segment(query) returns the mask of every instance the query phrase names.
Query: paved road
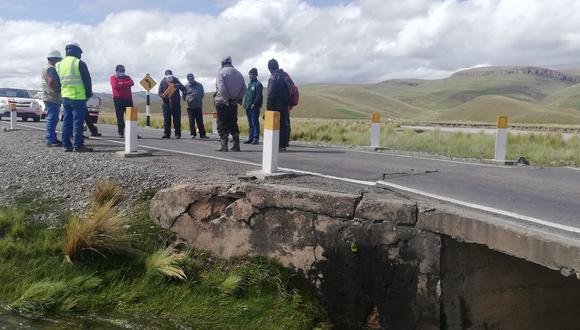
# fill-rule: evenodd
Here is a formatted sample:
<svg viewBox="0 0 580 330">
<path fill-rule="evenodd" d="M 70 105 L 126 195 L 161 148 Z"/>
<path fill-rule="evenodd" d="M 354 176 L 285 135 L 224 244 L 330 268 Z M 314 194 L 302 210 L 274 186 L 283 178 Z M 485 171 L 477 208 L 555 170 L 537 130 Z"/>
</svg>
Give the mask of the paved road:
<svg viewBox="0 0 580 330">
<path fill-rule="evenodd" d="M 384 185 L 404 191 L 473 207 L 517 218 L 523 221 L 534 222 L 576 235 L 580 234 L 580 171 L 572 168 L 552 168 L 512 167 L 405 156 L 386 152 L 370 152 L 346 149 L 297 145 L 292 145 L 289 151 L 280 155 L 280 166 L 286 169 L 310 172 L 368 185 Z M 214 150 L 218 147 L 217 139 L 205 140 L 194 139 L 168 140 L 161 140 L 162 130 L 142 128 L 139 133 L 144 137 L 140 141 L 141 147 L 162 150 L 168 150 L 190 154 L 197 157 L 217 157 L 227 161 L 233 161 L 254 164 L 258 167 L 261 161 L 261 146 L 243 145 L 240 153 L 221 153 Z M 104 140 L 121 143 L 114 126 L 99 125 Z M 27 123 L 29 127 L 42 128 L 44 123 Z"/>
</svg>

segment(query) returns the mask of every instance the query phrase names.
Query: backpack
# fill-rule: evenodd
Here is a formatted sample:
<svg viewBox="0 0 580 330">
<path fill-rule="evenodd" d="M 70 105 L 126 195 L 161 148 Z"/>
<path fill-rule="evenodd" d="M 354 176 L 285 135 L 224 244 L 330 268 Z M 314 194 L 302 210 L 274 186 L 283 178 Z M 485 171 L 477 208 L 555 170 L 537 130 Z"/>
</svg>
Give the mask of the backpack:
<svg viewBox="0 0 580 330">
<path fill-rule="evenodd" d="M 298 105 L 299 101 L 299 91 L 297 86 L 296 86 L 291 78 L 288 73 L 284 72 L 284 79 L 289 91 L 289 103 L 290 109 Z"/>
</svg>

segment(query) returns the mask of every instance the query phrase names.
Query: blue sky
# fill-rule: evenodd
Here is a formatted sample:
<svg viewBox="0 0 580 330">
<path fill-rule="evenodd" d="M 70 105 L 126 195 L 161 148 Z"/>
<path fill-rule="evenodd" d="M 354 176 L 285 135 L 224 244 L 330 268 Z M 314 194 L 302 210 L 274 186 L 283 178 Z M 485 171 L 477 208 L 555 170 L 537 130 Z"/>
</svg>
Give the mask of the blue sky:
<svg viewBox="0 0 580 330">
<path fill-rule="evenodd" d="M 95 24 L 100 22 L 109 14 L 125 10 L 161 10 L 173 13 L 191 12 L 199 14 L 218 15 L 224 8 L 236 2 L 235 0 L 197 0 L 193 1 L 175 0 L 55 0 L 51 1 L 25 0 L 3 0 L 0 4 L 0 18 L 6 20 L 34 20 L 44 22 L 71 22 L 87 24 Z M 308 0 L 305 2 L 318 7 L 328 6 L 351 3 L 349 0 Z"/>
</svg>

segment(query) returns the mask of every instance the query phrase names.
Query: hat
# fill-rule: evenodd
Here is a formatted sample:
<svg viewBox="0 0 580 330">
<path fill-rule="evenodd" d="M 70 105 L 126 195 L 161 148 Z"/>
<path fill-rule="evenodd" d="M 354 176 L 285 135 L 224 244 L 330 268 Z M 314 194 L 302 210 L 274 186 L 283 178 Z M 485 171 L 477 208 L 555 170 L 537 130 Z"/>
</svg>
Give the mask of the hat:
<svg viewBox="0 0 580 330">
<path fill-rule="evenodd" d="M 117 72 L 121 71 L 125 71 L 125 69 L 124 65 L 119 64 L 119 65 L 116 66 L 115 71 Z"/>
<path fill-rule="evenodd" d="M 164 74 L 167 75 L 172 75 L 173 74 L 172 71 L 173 70 L 167 69 Z"/>
<path fill-rule="evenodd" d="M 57 50 L 52 50 L 48 52 L 47 57 L 48 58 L 62 58 L 61 53 Z"/>
<path fill-rule="evenodd" d="M 194 75 L 192 73 L 188 73 L 186 77 L 189 81 L 189 79 L 194 79 Z"/>
<path fill-rule="evenodd" d="M 231 56 L 227 56 L 223 58 L 222 63 L 223 64 L 230 64 L 232 63 L 232 59 Z"/>
<path fill-rule="evenodd" d="M 276 59 L 270 59 L 268 62 L 268 69 L 271 70 L 275 70 L 279 69 L 279 65 Z"/>
<path fill-rule="evenodd" d="M 82 50 L 80 46 L 77 42 L 72 41 L 68 42 L 65 46 L 65 50 L 67 50 L 67 49 L 75 47 L 79 49 L 81 52 L 82 54 Z"/>
<path fill-rule="evenodd" d="M 256 68 L 252 68 L 249 72 L 250 75 L 254 75 L 258 76 L 258 70 Z"/>
</svg>

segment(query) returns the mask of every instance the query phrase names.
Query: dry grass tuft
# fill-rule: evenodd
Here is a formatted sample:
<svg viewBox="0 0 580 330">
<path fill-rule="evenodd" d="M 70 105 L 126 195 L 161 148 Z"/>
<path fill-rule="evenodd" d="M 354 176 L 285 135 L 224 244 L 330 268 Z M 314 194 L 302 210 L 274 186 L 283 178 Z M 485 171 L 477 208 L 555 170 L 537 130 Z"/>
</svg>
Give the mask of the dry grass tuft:
<svg viewBox="0 0 580 330">
<path fill-rule="evenodd" d="M 145 264 L 147 274 L 160 274 L 164 276 L 181 280 L 186 280 L 187 277 L 184 271 L 178 264 L 179 260 L 184 256 L 174 253 L 172 247 L 167 247 L 169 248 L 159 250 L 147 257 Z"/>
<path fill-rule="evenodd" d="M 127 224 L 127 218 L 121 214 L 117 214 L 113 208 L 114 200 L 110 200 L 99 207 L 94 207 L 87 220 L 83 220 L 77 217 L 71 217 L 67 225 L 66 232 L 66 240 L 64 248 L 66 259 L 70 262 L 74 262 L 80 260 L 85 256 L 97 254 L 102 256 L 130 251 L 130 240 L 125 228 Z"/>
<path fill-rule="evenodd" d="M 94 208 L 98 208 L 110 202 L 113 206 L 118 205 L 121 201 L 122 197 L 121 190 L 117 182 L 112 180 L 105 180 L 97 183 L 95 188 L 91 196 L 91 201 Z"/>
</svg>

